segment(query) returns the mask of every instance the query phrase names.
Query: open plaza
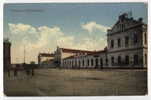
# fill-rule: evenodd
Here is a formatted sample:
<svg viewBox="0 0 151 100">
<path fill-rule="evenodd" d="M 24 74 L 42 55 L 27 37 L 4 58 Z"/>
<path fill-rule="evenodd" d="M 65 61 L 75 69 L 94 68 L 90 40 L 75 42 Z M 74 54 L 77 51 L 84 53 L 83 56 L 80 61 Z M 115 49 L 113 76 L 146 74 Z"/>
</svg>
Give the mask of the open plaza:
<svg viewBox="0 0 151 100">
<path fill-rule="evenodd" d="M 35 71 L 35 75 L 33 76 L 27 76 L 24 71 L 18 72 L 18 76 L 14 77 L 12 74 L 9 78 L 6 72 L 5 75 L 4 82 L 5 88 L 4 86 L 5 95 L 10 96 L 97 96 L 126 95 L 147 95 L 147 70 L 145 69 L 105 69 L 101 70 L 93 69 L 80 69 L 82 70 L 76 69 L 36 69 Z M 10 73 L 13 74 L 13 72 Z"/>
</svg>

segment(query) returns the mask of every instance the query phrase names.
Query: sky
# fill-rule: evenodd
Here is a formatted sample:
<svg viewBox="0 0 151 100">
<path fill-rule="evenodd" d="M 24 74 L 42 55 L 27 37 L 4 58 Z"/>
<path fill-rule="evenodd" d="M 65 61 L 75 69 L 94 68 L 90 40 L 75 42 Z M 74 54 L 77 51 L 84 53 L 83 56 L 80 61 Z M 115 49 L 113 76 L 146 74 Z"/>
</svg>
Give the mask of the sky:
<svg viewBox="0 0 151 100">
<path fill-rule="evenodd" d="M 37 64 L 37 57 L 39 53 L 52 53 L 55 51 L 57 46 L 64 48 L 80 49 L 85 50 L 102 50 L 107 44 L 106 38 L 107 30 L 111 28 L 115 24 L 118 19 L 118 16 L 126 12 L 132 12 L 132 16 L 136 19 L 142 17 L 144 22 L 147 23 L 147 4 L 141 3 L 30 3 L 26 4 L 20 3 L 16 4 L 4 4 L 4 38 L 9 38 L 12 44 L 11 47 L 11 63 L 23 63 L 24 59 L 24 47 L 25 49 L 25 53 L 26 63 L 29 63 L 34 60 Z"/>
</svg>

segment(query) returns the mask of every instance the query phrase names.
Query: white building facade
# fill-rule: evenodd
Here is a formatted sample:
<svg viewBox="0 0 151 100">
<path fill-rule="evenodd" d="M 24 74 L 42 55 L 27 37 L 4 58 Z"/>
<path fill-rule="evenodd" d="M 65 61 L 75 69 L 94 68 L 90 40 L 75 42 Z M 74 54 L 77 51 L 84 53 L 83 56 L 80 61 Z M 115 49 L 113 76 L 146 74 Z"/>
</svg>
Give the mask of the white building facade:
<svg viewBox="0 0 151 100">
<path fill-rule="evenodd" d="M 123 15 L 119 16 L 119 18 L 116 24 L 109 30 L 108 31 L 107 36 L 108 52 L 108 56 L 109 66 L 107 67 L 121 67 L 119 68 L 126 67 L 147 67 L 147 25 L 142 22 L 142 18 L 137 19 L 139 20 L 135 20 L 131 17 L 132 18 L 128 18 L 128 16 L 125 12 Z"/>
</svg>

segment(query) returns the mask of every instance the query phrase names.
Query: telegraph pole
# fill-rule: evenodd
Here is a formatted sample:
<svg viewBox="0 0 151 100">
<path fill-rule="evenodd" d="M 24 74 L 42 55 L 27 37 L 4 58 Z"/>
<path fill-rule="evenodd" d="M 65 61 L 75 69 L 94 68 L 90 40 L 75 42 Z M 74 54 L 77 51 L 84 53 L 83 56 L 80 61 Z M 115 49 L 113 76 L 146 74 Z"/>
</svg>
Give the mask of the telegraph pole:
<svg viewBox="0 0 151 100">
<path fill-rule="evenodd" d="M 26 54 L 25 49 L 25 44 L 24 47 L 24 65 L 25 63 L 25 52 Z"/>
</svg>

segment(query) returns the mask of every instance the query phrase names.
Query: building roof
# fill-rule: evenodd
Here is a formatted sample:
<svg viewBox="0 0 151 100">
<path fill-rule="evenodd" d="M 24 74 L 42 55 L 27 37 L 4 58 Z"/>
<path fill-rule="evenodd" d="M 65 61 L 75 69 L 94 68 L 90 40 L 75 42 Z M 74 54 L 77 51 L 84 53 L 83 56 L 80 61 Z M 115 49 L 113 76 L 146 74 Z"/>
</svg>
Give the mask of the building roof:
<svg viewBox="0 0 151 100">
<path fill-rule="evenodd" d="M 54 57 L 54 54 L 46 53 L 39 53 L 39 56 L 52 57 Z"/>
<path fill-rule="evenodd" d="M 105 50 L 98 50 L 100 51 L 96 51 L 90 54 L 87 55 L 93 55 L 97 54 L 104 53 L 107 51 Z"/>
<path fill-rule="evenodd" d="M 99 50 L 89 54 L 87 55 L 94 55 L 107 52 L 107 48 L 106 46 L 103 50 Z"/>
<path fill-rule="evenodd" d="M 104 50 L 102 50 L 94 51 L 86 55 L 83 56 L 96 55 L 101 53 L 105 53 L 107 50 L 105 47 Z M 73 55 L 65 58 L 63 59 L 66 59 L 76 58 L 78 56 Z"/>
<path fill-rule="evenodd" d="M 64 59 L 76 58 L 74 57 L 76 56 L 70 56 L 65 58 Z"/>
<path fill-rule="evenodd" d="M 59 48 L 62 49 L 62 52 L 66 52 L 75 53 L 92 53 L 96 51 L 94 51 L 82 50 L 75 49 L 63 48 Z"/>
</svg>

